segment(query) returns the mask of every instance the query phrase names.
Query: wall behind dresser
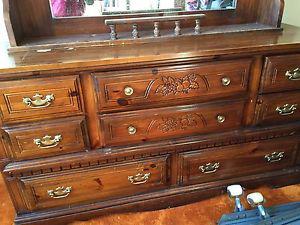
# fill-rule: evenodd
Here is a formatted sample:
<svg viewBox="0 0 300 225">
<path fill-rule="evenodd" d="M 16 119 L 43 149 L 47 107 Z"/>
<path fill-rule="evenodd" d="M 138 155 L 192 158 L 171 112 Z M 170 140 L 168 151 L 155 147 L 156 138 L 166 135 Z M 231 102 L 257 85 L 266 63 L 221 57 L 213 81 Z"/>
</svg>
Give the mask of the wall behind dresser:
<svg viewBox="0 0 300 225">
<path fill-rule="evenodd" d="M 299 8 L 300 4 L 299 0 L 285 0 L 285 11 L 283 19 L 283 22 L 289 24 L 293 25 L 298 26 L 300 27 L 299 12 Z"/>
</svg>

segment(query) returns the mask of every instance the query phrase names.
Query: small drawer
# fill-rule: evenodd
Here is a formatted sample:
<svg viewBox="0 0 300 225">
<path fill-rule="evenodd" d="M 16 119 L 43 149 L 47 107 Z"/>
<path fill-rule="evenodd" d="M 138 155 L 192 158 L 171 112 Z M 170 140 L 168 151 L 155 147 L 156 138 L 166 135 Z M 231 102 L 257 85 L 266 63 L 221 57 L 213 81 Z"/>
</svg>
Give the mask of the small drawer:
<svg viewBox="0 0 300 225">
<path fill-rule="evenodd" d="M 110 114 L 100 116 L 100 122 L 103 128 L 106 145 L 113 145 L 126 144 L 156 140 L 160 140 L 168 138 L 173 138 L 191 135 L 210 133 L 211 132 L 220 132 L 241 127 L 244 104 L 243 100 L 232 102 L 225 102 L 210 104 L 203 104 L 153 109 L 129 112 Z"/>
<path fill-rule="evenodd" d="M 259 96 L 258 103 L 256 109 L 256 124 L 277 124 L 281 122 L 287 122 L 296 121 L 300 119 L 300 92 L 298 91 L 296 92 L 289 92 L 274 94 L 270 94 Z"/>
<path fill-rule="evenodd" d="M 209 182 L 224 179 L 232 178 L 259 173 L 282 169 L 293 166 L 298 145 L 298 141 L 295 139 L 287 139 L 283 140 L 277 139 L 279 140 L 256 142 L 245 144 L 209 149 L 205 151 L 196 151 L 188 153 L 181 153 L 179 160 L 180 168 L 179 183 L 184 185 Z"/>
<path fill-rule="evenodd" d="M 285 91 L 288 90 L 295 90 L 300 89 L 300 54 L 295 55 L 287 55 L 281 56 L 267 57 L 263 74 L 262 81 L 261 92 L 265 93 Z"/>
<path fill-rule="evenodd" d="M 207 63 L 192 65 L 167 67 L 152 69 L 135 70 L 128 72 L 120 72 L 99 74 L 95 74 L 95 77 L 98 94 L 99 110 L 110 109 L 134 106 L 141 106 L 157 104 L 166 104 L 191 101 L 201 102 L 246 93 L 248 85 L 248 77 L 251 60 L 238 60 L 231 61 Z"/>
<path fill-rule="evenodd" d="M 67 76 L 63 77 L 39 78 L 33 79 L 1 82 L 0 93 L 0 114 L 4 122 L 18 121 L 39 120 L 46 117 L 51 117 L 55 118 L 68 115 L 75 115 L 82 114 L 81 91 L 79 77 L 77 76 Z"/>
<path fill-rule="evenodd" d="M 86 132 L 84 120 L 82 117 L 76 118 L 60 119 L 40 124 L 36 123 L 28 125 L 28 124 L 20 126 L 9 127 L 3 128 L 8 138 L 11 147 L 7 148 L 8 157 L 13 159 L 20 160 L 32 158 L 38 158 L 47 156 L 51 156 L 86 150 Z"/>
<path fill-rule="evenodd" d="M 89 203 L 140 194 L 162 189 L 168 187 L 168 158 L 165 156 L 131 163 L 121 164 L 109 167 L 88 169 L 79 171 L 69 171 L 66 173 L 54 174 L 47 176 L 24 177 L 19 179 L 19 193 L 24 199 L 29 210 L 36 210 L 57 207 L 69 207 L 72 205 Z"/>
</svg>

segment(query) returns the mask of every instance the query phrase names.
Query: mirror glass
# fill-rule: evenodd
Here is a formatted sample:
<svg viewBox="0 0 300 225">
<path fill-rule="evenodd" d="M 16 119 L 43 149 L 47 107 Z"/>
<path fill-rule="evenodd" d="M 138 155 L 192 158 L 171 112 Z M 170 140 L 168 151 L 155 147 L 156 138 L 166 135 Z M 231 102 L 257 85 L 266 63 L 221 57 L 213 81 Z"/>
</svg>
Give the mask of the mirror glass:
<svg viewBox="0 0 300 225">
<path fill-rule="evenodd" d="M 85 17 L 96 16 L 115 15 L 126 14 L 149 13 L 165 12 L 192 11 L 220 10 L 232 9 L 236 8 L 236 0 L 50 0 L 50 4 L 52 9 L 52 13 L 53 17 Z"/>
</svg>

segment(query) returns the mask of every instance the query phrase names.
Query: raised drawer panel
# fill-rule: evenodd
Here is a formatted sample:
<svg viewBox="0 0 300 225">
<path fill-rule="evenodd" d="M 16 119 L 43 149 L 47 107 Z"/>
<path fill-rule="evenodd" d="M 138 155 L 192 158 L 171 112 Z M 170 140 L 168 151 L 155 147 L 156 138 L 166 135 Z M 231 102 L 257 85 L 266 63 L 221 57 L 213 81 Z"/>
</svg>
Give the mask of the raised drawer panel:
<svg viewBox="0 0 300 225">
<path fill-rule="evenodd" d="M 298 143 L 297 139 L 286 139 L 274 141 L 276 140 L 248 143 L 250 144 L 244 144 L 210 149 L 206 151 L 197 151 L 181 154 L 179 160 L 180 168 L 179 183 L 184 185 L 208 182 L 254 174 L 257 173 L 263 173 L 269 171 L 287 168 L 293 166 L 298 147 Z"/>
<path fill-rule="evenodd" d="M 4 122 L 16 121 L 40 120 L 41 118 L 50 117 L 56 118 L 61 116 L 82 114 L 83 109 L 80 96 L 81 96 L 81 91 L 79 77 L 77 76 L 66 77 L 39 78 L 35 79 L 1 82 L 0 93 L 0 103 L 1 117 Z"/>
<path fill-rule="evenodd" d="M 88 203 L 134 195 L 145 193 L 165 188 L 168 186 L 168 157 L 159 157 L 132 163 L 122 164 L 104 168 L 97 168 L 81 171 L 76 171 L 58 175 L 54 175 L 46 177 L 41 177 L 21 178 L 20 183 L 20 192 L 23 196 L 28 206 L 28 210 L 33 210 L 57 207 L 69 207 L 72 205 Z"/>
<path fill-rule="evenodd" d="M 258 103 L 256 110 L 256 118 L 257 116 L 256 123 L 259 124 L 275 124 L 283 122 L 288 122 L 300 120 L 300 92 L 299 91 L 295 92 L 289 92 L 274 94 L 270 94 L 259 96 Z"/>
<path fill-rule="evenodd" d="M 70 118 L 66 119 L 63 119 L 51 121 L 50 123 L 24 125 L 20 126 L 10 127 L 4 128 L 5 131 L 10 141 L 11 148 L 7 148 L 8 153 L 8 157 L 18 160 L 33 158 L 37 158 L 41 157 L 58 155 L 72 152 L 76 152 L 86 150 L 86 139 L 87 141 L 85 125 L 83 118 Z"/>
<path fill-rule="evenodd" d="M 167 67 L 155 69 L 151 71 L 151 69 L 138 70 L 127 72 L 121 72 L 105 74 L 100 74 L 95 76 L 98 93 L 99 110 L 133 106 L 144 106 L 147 104 L 169 104 L 173 101 L 179 102 L 185 102 L 189 100 L 200 101 L 206 101 L 210 99 L 222 98 L 247 92 L 248 82 L 248 76 L 251 60 L 237 60 L 233 61 L 218 62 L 185 66 Z"/>
<path fill-rule="evenodd" d="M 105 144 L 110 145 L 126 144 L 164 139 L 169 138 L 173 138 L 190 135 L 213 132 L 220 132 L 231 129 L 236 129 L 241 127 L 242 118 L 244 105 L 244 101 L 226 102 L 210 104 L 204 104 L 174 107 L 146 110 L 122 113 L 111 114 L 100 116 L 100 120 L 103 127 L 105 138 Z"/>
<path fill-rule="evenodd" d="M 295 55 L 289 55 L 269 57 L 266 58 L 266 62 L 263 74 L 262 79 L 261 91 L 265 93 L 273 92 L 277 92 L 289 90 L 293 90 L 300 89 L 300 54 Z"/>
</svg>

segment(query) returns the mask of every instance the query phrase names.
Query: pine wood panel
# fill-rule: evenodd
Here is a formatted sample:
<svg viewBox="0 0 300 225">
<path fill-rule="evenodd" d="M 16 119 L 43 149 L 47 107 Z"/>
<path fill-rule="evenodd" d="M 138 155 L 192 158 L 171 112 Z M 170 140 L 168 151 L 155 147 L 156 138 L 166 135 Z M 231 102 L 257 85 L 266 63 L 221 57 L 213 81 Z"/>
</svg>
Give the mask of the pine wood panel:
<svg viewBox="0 0 300 225">
<path fill-rule="evenodd" d="M 198 151 L 182 153 L 179 161 L 180 165 L 179 183 L 187 185 L 188 184 L 202 183 L 229 178 L 233 178 L 251 174 L 259 173 L 291 167 L 293 166 L 295 159 L 296 153 L 299 148 L 298 138 L 294 139 L 289 139 L 283 140 L 255 142 L 247 144 L 235 145 L 227 147 L 213 148 L 206 151 Z M 267 156 L 271 156 L 273 154 L 275 155 L 275 159 L 269 163 Z M 282 152 L 282 158 L 277 156 Z"/>
<path fill-rule="evenodd" d="M 28 124 L 19 126 L 6 127 L 4 130 L 9 139 L 6 143 L 10 146 L 7 151 L 7 157 L 12 159 L 19 160 L 38 158 L 63 154 L 74 152 L 83 151 L 88 148 L 86 133 L 85 123 L 82 117 L 80 118 L 72 118 L 54 120 L 47 123 L 33 123 L 28 126 Z M 45 137 L 47 136 L 51 137 L 48 139 Z"/>
<path fill-rule="evenodd" d="M 261 83 L 261 92 L 266 93 L 283 91 L 294 90 L 300 89 L 300 54 L 293 54 L 291 55 L 285 55 L 279 56 L 267 57 Z M 288 76 L 287 73 L 298 74 L 295 78 Z"/>
<path fill-rule="evenodd" d="M 83 106 L 82 106 L 80 81 L 78 76 L 69 76 L 64 77 L 55 77 L 20 80 L 1 82 L 0 93 L 0 106 L 2 122 L 21 121 L 28 121 L 40 118 L 57 118 L 58 116 L 77 115 L 83 113 Z M 33 102 L 38 100 L 42 100 L 36 103 Z M 27 98 L 28 103 L 25 102 Z"/>
<path fill-rule="evenodd" d="M 246 94 L 248 84 L 248 78 L 251 60 L 242 60 L 186 65 L 171 67 L 158 67 L 141 70 L 133 70 L 126 72 L 119 71 L 114 73 L 103 73 L 95 76 L 98 93 L 98 102 L 99 110 L 110 109 L 129 108 L 133 106 L 145 106 L 157 103 L 162 104 L 166 104 L 191 101 L 207 101 L 219 98 L 224 98 L 230 96 Z"/>
<path fill-rule="evenodd" d="M 258 99 L 258 103 L 256 109 L 256 124 L 261 124 L 266 125 L 271 124 L 275 124 L 287 122 L 299 121 L 300 117 L 300 91 L 295 91 L 293 92 L 286 92 L 274 94 L 261 95 Z"/>
<path fill-rule="evenodd" d="M 103 128 L 106 145 L 114 145 L 140 143 L 156 140 L 160 140 L 198 134 L 205 134 L 213 132 L 220 132 L 240 128 L 242 123 L 242 118 L 245 101 L 233 101 L 231 102 L 224 102 L 213 104 L 204 104 L 155 109 L 139 111 L 111 114 L 100 116 L 100 122 Z M 218 121 L 218 115 L 221 120 L 225 121 Z"/>
<path fill-rule="evenodd" d="M 160 157 L 139 161 L 132 163 L 119 164 L 111 167 L 103 168 L 92 168 L 87 170 L 43 177 L 34 177 L 21 178 L 18 185 L 19 191 L 24 199 L 28 210 L 33 210 L 57 207 L 61 206 L 66 207 L 73 205 L 99 201 L 101 200 L 114 199 L 127 196 L 140 194 L 166 188 L 168 185 L 168 164 L 167 157 Z M 63 187 L 61 191 L 55 190 L 60 187 Z"/>
</svg>

